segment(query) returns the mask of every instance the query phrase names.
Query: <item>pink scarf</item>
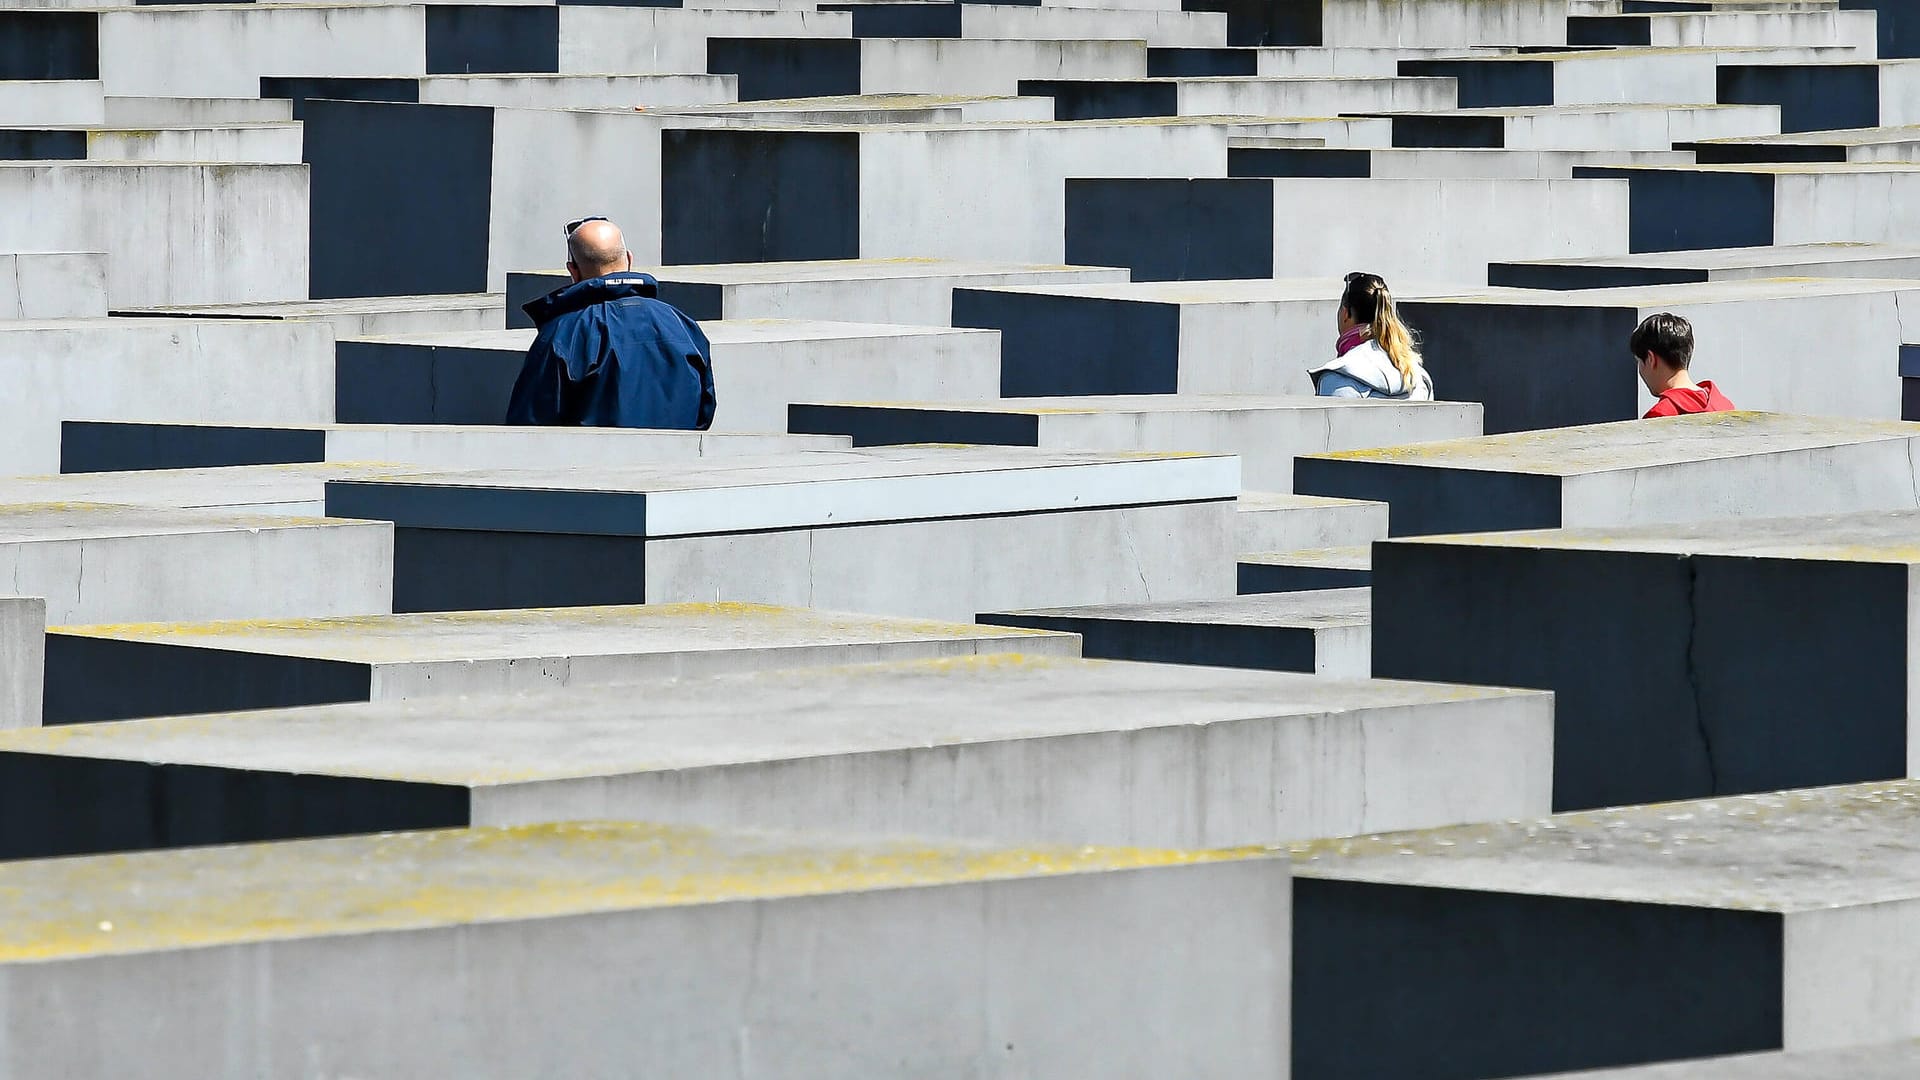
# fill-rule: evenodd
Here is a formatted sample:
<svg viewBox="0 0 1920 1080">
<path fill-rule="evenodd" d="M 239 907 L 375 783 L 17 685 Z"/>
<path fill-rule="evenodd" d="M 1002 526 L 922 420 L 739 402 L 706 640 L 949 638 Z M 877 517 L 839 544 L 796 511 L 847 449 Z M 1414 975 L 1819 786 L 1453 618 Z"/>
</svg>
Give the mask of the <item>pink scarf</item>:
<svg viewBox="0 0 1920 1080">
<path fill-rule="evenodd" d="M 1367 340 L 1371 337 L 1371 328 L 1366 325 L 1355 325 L 1340 335 L 1336 347 L 1336 358 L 1341 357 Z"/>
</svg>

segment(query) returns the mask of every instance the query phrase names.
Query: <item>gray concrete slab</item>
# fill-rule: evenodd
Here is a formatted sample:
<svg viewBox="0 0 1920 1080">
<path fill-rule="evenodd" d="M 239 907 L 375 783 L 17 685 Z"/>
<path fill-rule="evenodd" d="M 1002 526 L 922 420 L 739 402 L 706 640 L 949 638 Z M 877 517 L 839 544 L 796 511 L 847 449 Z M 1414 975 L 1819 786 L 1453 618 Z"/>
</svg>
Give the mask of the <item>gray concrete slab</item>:
<svg viewBox="0 0 1920 1080">
<path fill-rule="evenodd" d="M 614 821 L 502 829 L 451 830 L 0 866 L 9 939 L 0 950 L 0 972 L 15 991 L 0 1069 L 10 1072 L 111 1072 L 173 1079 L 217 1075 L 426 1075 L 449 1069 L 470 1077 L 621 1074 L 643 1059 L 684 1075 L 719 1076 L 738 1069 L 743 1052 L 797 1079 L 904 1070 L 933 1075 L 971 1069 L 1122 1072 L 1135 1068 L 1220 1078 L 1285 1072 L 1288 865 L 1255 852 L 1202 853 L 837 839 Z M 114 1023 L 131 1008 L 176 1037 L 155 1040 L 147 1026 Z M 78 1026 L 103 1033 L 82 1043 L 69 1035 Z"/>
<path fill-rule="evenodd" d="M 825 396 L 862 400 L 977 398 L 997 393 L 1000 365 L 997 334 L 973 329 L 799 320 L 747 320 L 710 321 L 702 326 L 712 343 L 712 361 L 718 404 L 713 422 L 716 431 L 777 432 L 785 429 L 789 403 Z M 337 348 L 335 420 L 356 423 L 426 424 L 430 423 L 495 424 L 501 421 L 535 331 L 525 330 L 386 336 L 346 340 Z"/>
<path fill-rule="evenodd" d="M 766 434 L 617 428 L 444 425 L 236 425 L 69 421 L 62 424 L 61 469 L 67 474 L 155 469 L 201 469 L 232 466 L 332 462 L 375 462 L 445 468 L 524 468 L 635 464 L 851 448 L 847 436 Z M 317 488 L 312 495 L 317 509 L 321 497 Z"/>
<path fill-rule="evenodd" d="M 1230 595 L 1239 459 L 1204 455 L 1050 451 L 1005 447 L 910 447 L 645 466 L 425 473 L 328 484 L 327 513 L 396 522 L 395 610 L 410 611 L 621 603 L 735 600 L 962 620 L 979 612 L 1032 604 L 1105 603 Z"/>
<path fill-rule="evenodd" d="M 1920 741 L 1908 735 L 1920 693 L 1911 682 L 1914 611 L 1912 567 L 1920 558 L 1912 542 L 1920 511 L 1787 519 L 1738 518 L 1703 523 L 1496 533 L 1383 541 L 1374 544 L 1374 671 L 1389 676 L 1554 689 L 1557 700 L 1555 806 L 1566 809 L 1912 776 Z"/>
<path fill-rule="evenodd" d="M 218 98 L 193 98 L 142 96 L 108 96 L 103 99 L 102 123 L 116 126 L 131 127 L 149 124 L 156 125 L 286 121 L 294 119 L 290 102 L 283 99 L 252 97 Z"/>
<path fill-rule="evenodd" d="M 1909 280 L 1784 278 L 1627 287 L 1560 292 L 1535 289 L 1490 289 L 1457 299 L 1417 297 L 1400 304 L 1401 316 L 1420 332 L 1423 353 L 1442 395 L 1482 401 L 1489 434 L 1633 419 L 1653 404 L 1626 353 L 1626 342 L 1643 317 L 1666 310 L 1689 319 L 1695 334 L 1693 377 L 1713 380 L 1739 407 L 1816 415 L 1896 420 L 1899 415 L 1898 350 L 1919 307 L 1920 283 Z M 1493 333 L 1524 355 L 1555 355 L 1550 380 L 1542 367 L 1540 383 L 1484 348 Z M 1808 365 L 1804 357 L 1817 353 L 1829 359 L 1823 366 Z"/>
<path fill-rule="evenodd" d="M 1920 999 L 1911 926 L 1920 913 L 1919 784 L 1899 782 L 1646 806 L 1449 829 L 1314 842 L 1296 847 L 1293 1075 L 1434 1075 L 1488 1077 L 1775 1049 L 1824 1049 L 1916 1037 L 1913 1001 Z M 1365 1038 L 1390 1018 L 1400 1039 Z M 1595 1008 L 1608 1015 L 1604 1034 L 1590 1024 Z M 1681 1075 L 1740 1076 L 1741 1072 L 1711 1070 Z"/>
<path fill-rule="evenodd" d="M 1388 506 L 1384 503 L 1259 492 L 1243 492 L 1238 503 L 1239 551 L 1247 553 L 1287 551 L 1368 544 L 1389 534 Z"/>
<path fill-rule="evenodd" d="M 1754 412 L 1728 412 L 1565 428 L 1304 456 L 1296 464 L 1294 489 L 1301 493 L 1387 502 L 1394 536 L 1536 528 L 1607 526 L 1920 508 L 1920 425 Z"/>
<path fill-rule="evenodd" d="M 1920 124 L 1904 124 L 1834 130 L 1793 131 L 1774 136 L 1705 140 L 1688 146 L 1700 163 L 1719 164 L 1813 162 L 1911 162 L 1920 156 Z"/>
<path fill-rule="evenodd" d="M 792 404 L 789 411 L 788 431 L 848 434 L 858 446 L 942 442 L 1031 446 L 1071 450 L 1181 451 L 1238 454 L 1242 460 L 1243 483 L 1256 488 L 1294 491 L 1294 458 L 1299 454 L 1478 435 L 1481 430 L 1479 405 L 1465 402 L 1396 402 L 1310 397 L 1169 394 L 1032 398 L 980 401 L 870 401 Z"/>
<path fill-rule="evenodd" d="M 1136 604 L 982 613 L 981 623 L 1080 634 L 1084 655 L 1093 658 L 1293 671 L 1348 677 L 1367 677 L 1371 670 L 1369 590 L 1359 588 L 1272 594 L 1170 604 Z"/>
<path fill-rule="evenodd" d="M 307 324 L 222 320 L 88 318 L 0 321 L 0 375 L 8 385 L 33 390 L 0 396 L 0 474 L 51 473 L 60 468 L 60 424 L 63 419 L 156 420 L 264 423 L 317 423 L 332 420 L 332 335 L 325 327 Z"/>
<path fill-rule="evenodd" d="M 724 672 L 1011 652 L 1042 656 L 1079 656 L 1079 641 L 1069 634 L 733 603 L 531 609 L 300 619 L 57 627 L 47 638 L 45 724 L 444 695 L 532 691 Z"/>
<path fill-rule="evenodd" d="M 416 471 L 418 466 L 397 466 L 376 461 L 69 474 L 54 474 L 0 478 L 0 504 L 52 504 L 67 503 L 189 510 L 214 510 L 256 515 L 324 516 L 326 483 L 333 479 L 375 478 Z"/>
<path fill-rule="evenodd" d="M 299 164 L 302 159 L 302 133 L 300 125 L 291 121 L 156 125 L 138 127 L 27 125 L 9 125 L 0 135 L 12 148 L 9 158 L 106 162 L 204 162 L 228 164 Z"/>
<path fill-rule="evenodd" d="M 1372 560 L 1370 545 L 1356 545 L 1274 552 L 1243 552 L 1238 556 L 1237 591 L 1241 595 L 1351 589 L 1370 585 Z"/>
<path fill-rule="evenodd" d="M 1307 370 L 1331 354 L 1341 278 L 1173 281 L 1034 287 L 961 288 L 954 291 L 955 324 L 1000 330 L 1002 355 L 1001 394 L 1008 396 L 1183 394 L 1311 395 Z M 1462 286 L 1443 282 L 1395 280 L 1397 298 L 1460 295 Z M 1437 389 L 1443 398 L 1457 397 L 1443 380 Z"/>
<path fill-rule="evenodd" d="M 120 314 L 275 320 L 321 321 L 331 325 L 337 338 L 420 333 L 425 334 L 502 329 L 500 292 L 417 296 L 366 297 L 239 304 L 174 306 L 134 309 Z"/>
<path fill-rule="evenodd" d="M 41 722 L 43 696 L 44 639 L 46 603 L 41 597 L 0 597 L 0 729 L 34 726 Z"/>
<path fill-rule="evenodd" d="M 1127 266 L 1137 280 L 1257 279 L 1320 276 L 1337 281 L 1355 265 L 1365 265 L 1393 281 L 1446 280 L 1463 287 L 1484 285 L 1489 261 L 1632 252 L 1630 186 L 1589 179 L 1612 167 L 1578 166 L 1569 180 L 1436 176 L 1410 178 L 1213 176 L 1194 168 L 1180 178 L 1107 178 L 1078 173 L 1066 183 L 1066 257 L 1073 261 Z M 1374 233 L 1430 237 L 1421 245 L 1381 247 L 1343 225 L 1371 218 Z"/>
<path fill-rule="evenodd" d="M 1920 1071 L 1920 1043 L 1912 1040 L 1863 1048 L 1748 1054 L 1615 1069 L 1558 1074 L 1561 1080 L 1826 1080 L 1837 1076 L 1854 1080 L 1905 1080 Z"/>
<path fill-rule="evenodd" d="M 0 250 L 79 249 L 114 253 L 108 264 L 108 299 L 114 307 L 166 304 L 292 299 L 307 294 L 308 170 L 300 164 L 217 164 L 86 161 L 23 162 L 0 162 Z M 210 238 L 244 233 L 288 238 L 292 243 L 257 247 L 212 242 Z"/>
<path fill-rule="evenodd" d="M 1772 135 L 1781 131 L 1781 113 L 1778 105 L 1652 104 L 1594 104 L 1395 111 L 1392 116 L 1395 147 L 1452 147 L 1467 146 L 1524 150 L 1563 150 L 1574 149 L 1667 151 L 1678 145 L 1707 139 Z"/>
<path fill-rule="evenodd" d="M 522 695 L 449 697 L 113 722 L 0 732 L 0 856 L 11 858 L 198 844 L 301 835 L 607 817 L 844 830 L 865 833 L 1208 847 L 1546 813 L 1551 697 L 1538 692 L 1328 678 L 1292 673 L 1001 655 L 716 676 Z M 47 815 L 48 800 L 99 809 L 88 815 Z"/>
<path fill-rule="evenodd" d="M 1784 277 L 1920 278 L 1920 248 L 1883 244 L 1849 243 L 1802 244 L 1650 253 L 1625 256 L 1496 263 L 1489 266 L 1490 285 L 1564 290 Z"/>
<path fill-rule="evenodd" d="M 1627 179 L 1631 188 L 1629 251 L 1636 253 L 1668 250 L 1833 242 L 1906 243 L 1915 235 L 1914 189 L 1920 185 L 1920 167 L 1898 162 L 1730 164 L 1594 167 L 1576 168 L 1576 177 Z"/>
<path fill-rule="evenodd" d="M 952 291 L 958 287 L 1126 282 L 1125 269 L 924 258 L 892 258 L 670 266 L 650 270 L 659 281 L 659 297 L 700 320 L 775 319 L 812 319 L 922 326 L 947 326 L 952 324 Z M 505 323 L 509 327 L 531 326 L 520 305 L 568 282 L 564 269 L 508 274 Z"/>
<path fill-rule="evenodd" d="M 46 620 L 53 624 L 357 614 L 391 610 L 392 530 L 388 524 L 215 511 L 75 503 L 8 503 L 0 506 L 0 580 L 8 580 L 10 593 L 44 597 Z"/>
</svg>

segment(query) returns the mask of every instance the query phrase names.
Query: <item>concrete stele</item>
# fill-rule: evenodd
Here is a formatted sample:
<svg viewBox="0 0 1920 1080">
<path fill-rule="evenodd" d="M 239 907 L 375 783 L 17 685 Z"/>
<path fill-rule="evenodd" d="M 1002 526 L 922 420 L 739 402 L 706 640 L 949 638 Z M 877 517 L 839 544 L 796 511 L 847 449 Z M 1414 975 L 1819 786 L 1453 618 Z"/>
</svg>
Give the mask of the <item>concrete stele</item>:
<svg viewBox="0 0 1920 1080">
<path fill-rule="evenodd" d="M 1075 635 L 735 603 L 705 603 L 535 609 L 299 619 L 56 627 L 47 642 L 47 724 L 439 695 L 531 691 L 727 672 L 1004 652 L 1073 657 L 1081 652 Z"/>
<path fill-rule="evenodd" d="M 875 834 L 1214 846 L 1545 813 L 1552 700 L 1540 692 L 1327 678 L 1291 673 L 1000 655 L 715 676 L 517 695 L 454 697 L 69 725 L 0 734 L 0 857 L 31 857 L 338 833 L 607 817 L 844 830 Z M 99 807 L 93 815 L 47 815 L 47 800 Z"/>
<path fill-rule="evenodd" d="M 1312 842 L 1296 846 L 1293 1076 L 1434 1074 L 1488 1077 L 1776 1049 L 1805 1050 L 1874 1044 L 1920 1035 L 1911 1004 L 1920 992 L 1920 956 L 1915 947 L 1920 891 L 1920 783 L 1895 782 L 1642 806 L 1438 830 Z M 1401 1038 L 1366 1038 L 1390 1021 Z M 1608 1016 L 1604 1033 L 1592 1028 L 1595 1008 Z"/>
<path fill-rule="evenodd" d="M 309 841 L 0 865 L 0 974 L 14 995 L 0 1069 L 18 1073 L 106 1071 L 154 1076 L 279 1075 L 315 1070 L 335 1075 L 616 1075 L 641 1060 L 682 1075 L 720 1076 L 737 1068 L 743 1044 L 797 1078 L 908 1070 L 943 1075 L 988 1062 L 1043 1073 L 1140 1068 L 1220 1078 L 1285 1071 L 1288 865 L 1259 851 L 1189 852 L 832 839 L 621 822 L 580 822 Z"/>
</svg>

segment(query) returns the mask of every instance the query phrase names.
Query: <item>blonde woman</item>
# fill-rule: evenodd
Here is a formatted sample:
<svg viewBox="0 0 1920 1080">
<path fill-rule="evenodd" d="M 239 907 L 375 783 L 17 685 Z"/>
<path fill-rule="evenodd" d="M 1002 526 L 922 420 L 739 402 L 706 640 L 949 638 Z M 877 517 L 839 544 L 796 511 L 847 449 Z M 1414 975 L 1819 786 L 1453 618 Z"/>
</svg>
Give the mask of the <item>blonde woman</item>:
<svg viewBox="0 0 1920 1080">
<path fill-rule="evenodd" d="M 1393 299 L 1384 280 L 1375 274 L 1348 273 L 1337 316 L 1339 332 L 1334 360 L 1310 370 L 1318 396 L 1430 401 L 1434 399 L 1433 387 L 1408 328 L 1399 320 Z"/>
</svg>

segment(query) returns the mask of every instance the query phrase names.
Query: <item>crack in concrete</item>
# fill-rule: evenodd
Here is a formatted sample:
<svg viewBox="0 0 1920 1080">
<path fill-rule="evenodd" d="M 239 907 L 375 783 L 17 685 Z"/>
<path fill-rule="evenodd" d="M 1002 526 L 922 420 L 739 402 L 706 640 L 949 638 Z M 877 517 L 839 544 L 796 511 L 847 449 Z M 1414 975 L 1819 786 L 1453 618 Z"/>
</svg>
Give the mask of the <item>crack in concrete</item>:
<svg viewBox="0 0 1920 1080">
<path fill-rule="evenodd" d="M 1715 795 L 1721 793 L 1711 733 L 1701 701 L 1701 684 L 1698 668 L 1699 614 L 1697 561 L 1691 557 L 1682 557 L 1687 573 L 1687 639 L 1685 645 L 1686 675 L 1694 722 L 1702 745 L 1708 780 L 1708 794 Z"/>
</svg>

